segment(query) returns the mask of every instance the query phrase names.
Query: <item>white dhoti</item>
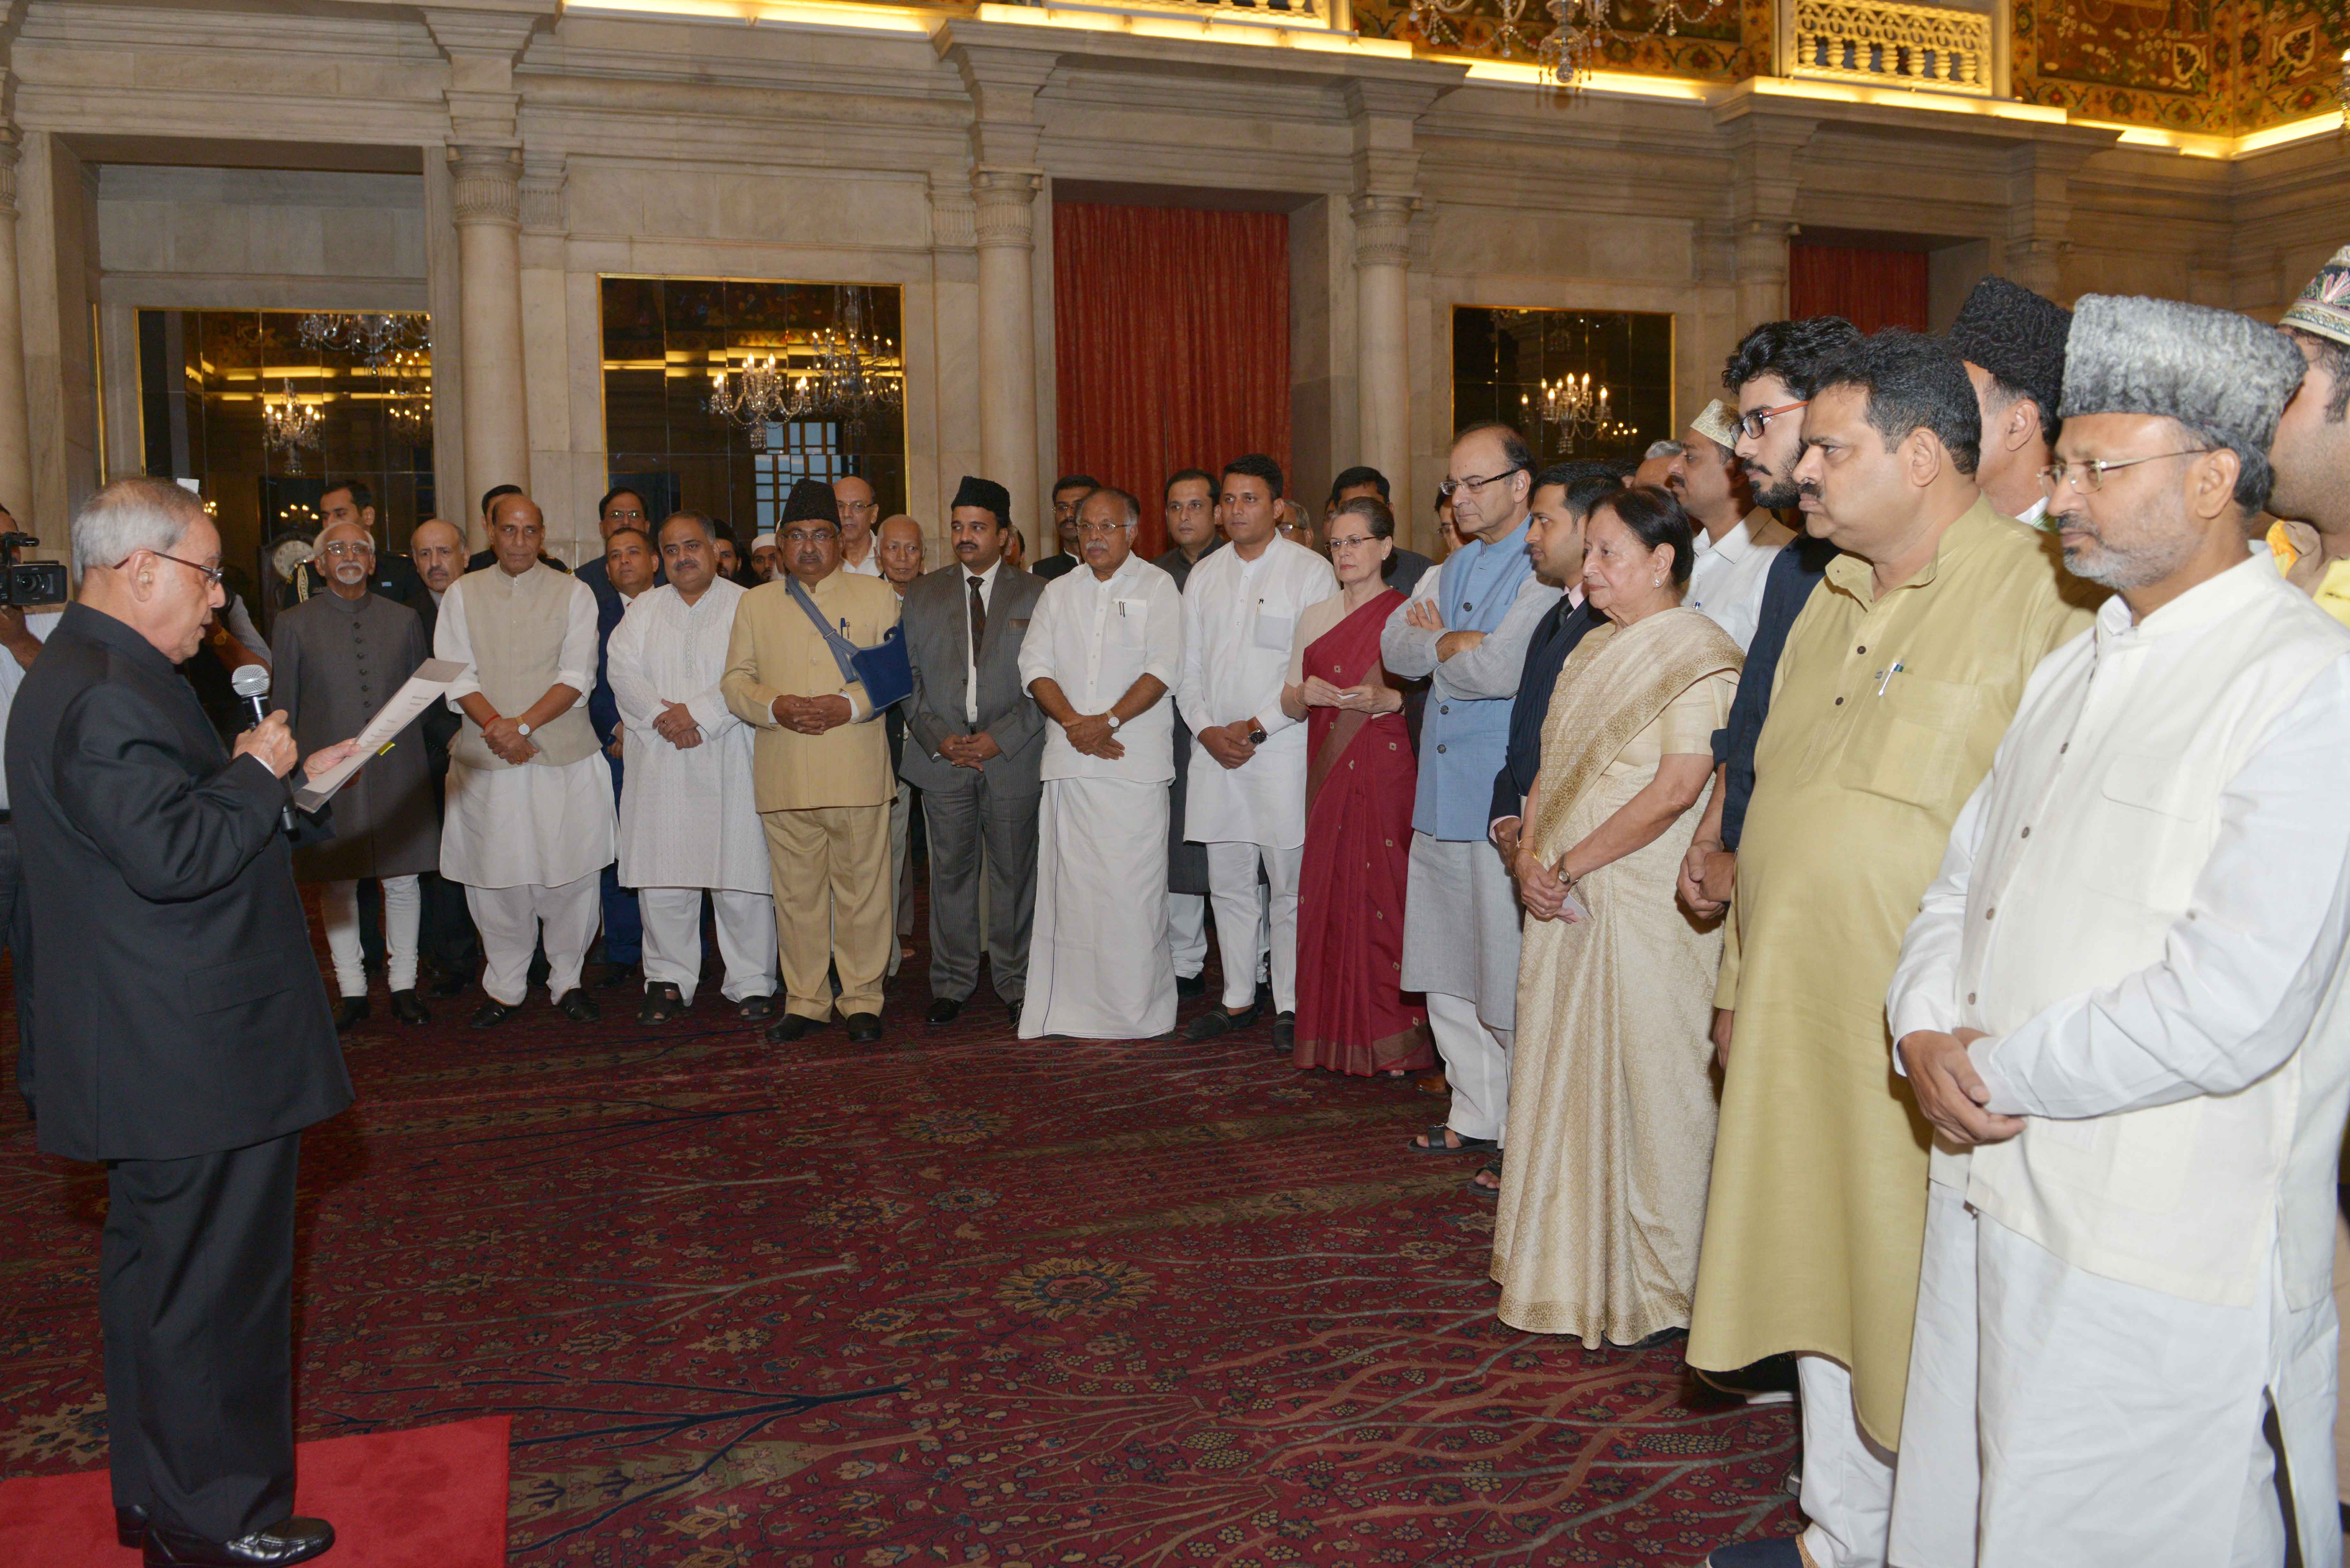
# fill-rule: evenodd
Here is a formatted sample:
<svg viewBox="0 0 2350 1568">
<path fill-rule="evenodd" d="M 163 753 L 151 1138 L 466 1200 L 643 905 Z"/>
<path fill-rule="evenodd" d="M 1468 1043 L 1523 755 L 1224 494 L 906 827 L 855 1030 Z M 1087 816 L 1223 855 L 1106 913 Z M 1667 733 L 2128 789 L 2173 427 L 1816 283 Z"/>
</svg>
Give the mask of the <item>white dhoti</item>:
<svg viewBox="0 0 2350 1568">
<path fill-rule="evenodd" d="M 532 953 L 543 939 L 551 970 L 550 994 L 557 998 L 577 985 L 582 961 L 600 925 L 600 871 L 615 858 L 616 813 L 608 767 L 601 754 L 592 754 L 568 765 L 478 769 L 452 763 L 448 777 L 441 864 L 442 877 L 463 885 L 484 948 L 484 991 L 503 1005 L 519 1005 Z"/>
<path fill-rule="evenodd" d="M 2291 1476 L 2306 1568 L 2340 1568 L 2332 1444 L 2337 1325 L 2330 1298 L 2294 1311 L 2284 1304 L 2275 1252 L 2255 1303 L 2235 1308 L 2187 1300 L 2080 1270 L 2009 1227 L 1968 1210 L 1953 1188 L 1936 1186 L 1928 1211 L 1924 1273 L 1936 1283 L 1930 1316 L 1921 1292 L 1890 1557 L 1898 1568 L 2024 1568 L 2054 1563 L 2161 1568 L 2272 1568 L 2285 1560 L 2284 1521 L 2265 1420 L 2273 1407 Z M 1937 1368 L 1918 1399 L 1918 1367 Z M 1970 1407 L 1948 1389 L 1975 1388 Z"/>
<path fill-rule="evenodd" d="M 1509 1121 L 1509 1051 L 1513 1032 L 1521 927 L 1514 888 L 1497 849 L 1488 842 L 1441 840 L 1417 830 L 1412 836 L 1403 940 L 1401 988 L 1425 993 L 1430 1033 L 1442 1061 L 1453 1100 L 1445 1124 L 1462 1137 L 1500 1139 Z"/>
<path fill-rule="evenodd" d="M 1107 1040 L 1155 1037 L 1174 1028 L 1177 1001 L 1169 943 L 1166 842 L 1170 808 L 1167 784 L 1097 779 L 1060 779 L 1045 782 L 1039 806 L 1036 893 L 1020 1038 L 1032 1039 L 1050 1034 Z"/>
<path fill-rule="evenodd" d="M 1282 847 L 1246 842 L 1207 842 L 1206 847 L 1212 907 L 1224 980 L 1223 1002 L 1228 1011 L 1240 1011 L 1253 1004 L 1261 964 L 1269 975 L 1275 1012 L 1295 1012 L 1298 899 L 1304 846 Z M 1264 882 L 1260 892 L 1260 867 Z"/>
<path fill-rule="evenodd" d="M 708 890 L 724 975 L 722 995 L 733 1002 L 773 994 L 777 982 L 778 951 L 775 938 L 774 901 L 771 895 L 721 889 Z M 665 982 L 678 986 L 682 1000 L 690 1006 L 695 996 L 702 968 L 701 912 L 704 888 L 646 887 L 638 890 L 643 926 L 643 972 L 647 986 Z"/>
</svg>

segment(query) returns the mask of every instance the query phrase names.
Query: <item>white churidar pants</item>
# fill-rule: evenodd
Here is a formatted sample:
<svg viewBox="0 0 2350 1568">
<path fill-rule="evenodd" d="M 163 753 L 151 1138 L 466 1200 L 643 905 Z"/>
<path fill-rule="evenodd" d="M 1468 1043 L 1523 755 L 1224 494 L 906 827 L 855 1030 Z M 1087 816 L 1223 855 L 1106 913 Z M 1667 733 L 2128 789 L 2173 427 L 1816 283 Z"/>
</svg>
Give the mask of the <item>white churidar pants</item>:
<svg viewBox="0 0 2350 1568">
<path fill-rule="evenodd" d="M 779 969 L 772 896 L 723 889 L 710 890 L 718 945 L 724 970 L 723 997 L 733 1002 L 774 993 Z M 648 887 L 638 890 L 643 927 L 643 976 L 647 986 L 660 982 L 676 984 L 685 1003 L 693 1002 L 702 968 L 701 910 L 704 889 Z"/>
<path fill-rule="evenodd" d="M 2295 1312 L 2284 1307 L 2274 1251 L 2259 1298 L 2242 1308 L 2193 1302 L 2083 1271 L 2009 1227 L 1968 1210 L 1957 1189 L 1937 1183 L 1929 1191 L 1921 1294 L 1894 1514 L 1892 1562 L 1902 1568 L 2027 1568 L 2052 1563 L 2162 1568 L 2273 1568 L 2285 1559 L 2284 1521 L 2272 1449 L 2262 1428 L 2272 1407 L 2296 1477 L 2307 1568 L 2340 1568 L 2342 1537 L 2324 1506 L 2335 1490 L 2331 1457 L 2336 1327 L 2329 1298 Z M 1918 1368 L 1937 1364 L 1921 1401 Z"/>
<path fill-rule="evenodd" d="M 1179 978 L 1191 979 L 1202 973 L 1207 951 L 1206 919 L 1208 900 L 1204 895 L 1171 893 L 1169 897 L 1170 913 L 1170 943 L 1174 972 Z"/>
<path fill-rule="evenodd" d="M 1817 1568 L 1884 1568 L 1894 1487 L 1894 1455 L 1882 1449 L 1862 1430 L 1854 1403 L 1850 1371 L 1836 1360 L 1806 1353 L 1797 1359 L 1803 1444 L 1800 1506 L 1810 1522 L 1799 1539 Z"/>
<path fill-rule="evenodd" d="M 1510 1071 L 1509 1053 L 1513 1032 L 1492 1030 L 1482 1020 L 1474 999 L 1431 992 L 1426 994 L 1426 1011 L 1432 1038 L 1442 1061 L 1452 1099 L 1446 1125 L 1463 1138 L 1503 1139 L 1508 1122 Z"/>
<path fill-rule="evenodd" d="M 1228 1010 L 1243 1010 L 1253 1002 L 1258 959 L 1269 954 L 1269 970 L 1275 1012 L 1295 1012 L 1298 898 L 1304 846 L 1283 848 L 1246 842 L 1219 841 L 1206 844 L 1216 933 L 1224 977 L 1223 1003 Z M 1262 865 L 1269 896 L 1261 901 L 1258 891 L 1258 869 Z"/>
<path fill-rule="evenodd" d="M 527 884 L 504 888 L 466 887 L 467 904 L 483 941 L 484 958 L 484 989 L 491 999 L 509 1007 L 519 1005 L 525 997 L 528 969 L 535 949 L 543 943 L 550 967 L 549 996 L 555 1000 L 578 986 L 584 959 L 600 927 L 600 867 L 570 882 L 552 887 Z"/>
<path fill-rule="evenodd" d="M 363 999 L 367 994 L 356 880 L 335 880 L 319 885 L 321 913 L 339 994 L 346 999 Z M 389 991 L 412 990 L 416 984 L 421 910 L 421 884 L 417 875 L 381 878 Z"/>
</svg>

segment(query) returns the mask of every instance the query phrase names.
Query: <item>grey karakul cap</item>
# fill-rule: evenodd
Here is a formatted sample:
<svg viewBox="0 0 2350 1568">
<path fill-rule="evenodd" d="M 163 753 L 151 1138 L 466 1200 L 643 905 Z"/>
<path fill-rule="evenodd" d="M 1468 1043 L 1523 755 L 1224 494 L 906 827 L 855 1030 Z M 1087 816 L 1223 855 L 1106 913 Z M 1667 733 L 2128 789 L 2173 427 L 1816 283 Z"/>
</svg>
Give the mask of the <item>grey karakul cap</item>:
<svg viewBox="0 0 2350 1568">
<path fill-rule="evenodd" d="M 2090 294 L 2076 300 L 2067 345 L 2061 418 L 2107 412 L 2158 415 L 2227 433 L 2262 452 L 2272 445 L 2282 412 L 2305 373 L 2303 356 L 2281 331 L 2241 315 L 2173 300 Z"/>
</svg>

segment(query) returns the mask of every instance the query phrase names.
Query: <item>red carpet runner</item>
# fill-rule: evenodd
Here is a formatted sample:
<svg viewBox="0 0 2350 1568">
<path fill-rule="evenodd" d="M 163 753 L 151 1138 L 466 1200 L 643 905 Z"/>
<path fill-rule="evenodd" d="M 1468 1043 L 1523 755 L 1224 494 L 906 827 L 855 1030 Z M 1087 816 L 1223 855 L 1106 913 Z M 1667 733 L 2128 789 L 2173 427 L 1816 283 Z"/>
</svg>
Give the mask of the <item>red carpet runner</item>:
<svg viewBox="0 0 2350 1568">
<path fill-rule="evenodd" d="M 509 1421 L 501 1416 L 407 1430 L 321 1439 L 298 1445 L 296 1511 L 336 1522 L 339 1535 L 330 1559 L 339 1568 L 496 1568 L 505 1561 Z M 141 1555 L 117 1543 L 108 1476 L 99 1469 L 0 1483 L 0 1563 L 47 1568 L 135 1568 Z"/>
<path fill-rule="evenodd" d="M 1075 1565 L 1690 1563 L 1724 1538 L 1792 1528 L 1782 1482 L 1794 1451 L 1788 1407 L 1749 1410 L 1690 1388 L 1678 1350 L 1596 1353 L 1499 1326 L 1486 1277 L 1492 1208 L 1461 1190 L 1473 1161 L 1409 1155 L 1402 1145 L 1441 1105 L 1403 1084 L 1298 1073 L 1270 1054 L 1267 1026 L 1215 1045 L 1022 1044 L 984 991 L 953 1029 L 925 1030 L 920 961 L 892 986 L 883 1047 L 854 1053 L 837 1024 L 795 1048 L 767 1049 L 707 987 L 688 1019 L 658 1033 L 636 1026 L 630 992 L 600 992 L 608 1021 L 578 1030 L 535 997 L 524 1018 L 489 1036 L 463 1027 L 479 992 L 441 1003 L 428 1030 L 370 1023 L 347 1042 L 361 1104 L 305 1141 L 297 1426 L 304 1439 L 512 1417 L 511 1561 L 620 1568 L 883 1568 L 900 1563 Z M 0 1201 L 13 1220 L 0 1274 L 0 1473 L 53 1475 L 104 1463 L 96 1290 L 102 1173 L 39 1157 L 14 1095 L 0 1096 Z"/>
</svg>

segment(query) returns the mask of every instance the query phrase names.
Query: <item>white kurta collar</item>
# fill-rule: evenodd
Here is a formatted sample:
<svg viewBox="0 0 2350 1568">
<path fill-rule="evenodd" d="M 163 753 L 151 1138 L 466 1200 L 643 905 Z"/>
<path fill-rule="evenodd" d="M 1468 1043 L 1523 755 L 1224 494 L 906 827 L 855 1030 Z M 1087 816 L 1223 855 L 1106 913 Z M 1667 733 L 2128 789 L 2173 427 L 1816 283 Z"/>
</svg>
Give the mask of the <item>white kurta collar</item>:
<svg viewBox="0 0 2350 1568">
<path fill-rule="evenodd" d="M 2139 646 L 2158 639 L 2191 633 L 2237 614 L 2281 584 L 2272 558 L 2264 548 L 2240 564 L 2199 585 L 2152 612 L 2142 621 L 2133 622 L 2129 607 L 2116 592 L 2096 612 L 2095 632 L 2099 651 L 2122 641 Z"/>
</svg>

